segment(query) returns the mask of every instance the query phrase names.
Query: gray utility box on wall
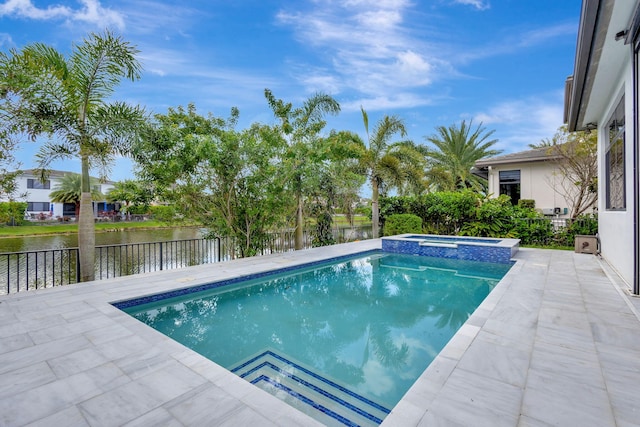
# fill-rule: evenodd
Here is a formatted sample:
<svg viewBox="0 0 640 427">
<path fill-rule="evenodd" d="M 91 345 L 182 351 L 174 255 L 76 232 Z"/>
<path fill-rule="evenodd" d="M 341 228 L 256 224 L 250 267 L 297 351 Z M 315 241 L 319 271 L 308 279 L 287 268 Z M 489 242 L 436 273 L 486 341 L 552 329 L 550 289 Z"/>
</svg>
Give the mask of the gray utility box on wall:
<svg viewBox="0 0 640 427">
<path fill-rule="evenodd" d="M 577 253 L 596 254 L 598 251 L 598 247 L 597 236 L 587 235 L 575 235 L 575 252 Z"/>
</svg>

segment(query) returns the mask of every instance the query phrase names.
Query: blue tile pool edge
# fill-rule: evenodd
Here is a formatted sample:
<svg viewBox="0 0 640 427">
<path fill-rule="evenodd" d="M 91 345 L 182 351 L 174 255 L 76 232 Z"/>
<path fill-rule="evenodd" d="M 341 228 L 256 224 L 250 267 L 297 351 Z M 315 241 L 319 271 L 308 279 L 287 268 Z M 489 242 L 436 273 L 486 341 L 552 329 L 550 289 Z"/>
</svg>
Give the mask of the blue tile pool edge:
<svg viewBox="0 0 640 427">
<path fill-rule="evenodd" d="M 370 250 L 318 260 L 272 270 L 267 270 L 259 272 L 211 282 L 199 285 L 191 286 L 144 296 L 123 300 L 110 302 L 111 305 L 121 310 L 125 310 L 137 306 L 156 302 L 167 299 L 218 288 L 250 280 L 262 278 L 316 266 L 356 258 L 383 253 L 383 249 L 374 249 Z"/>
</svg>

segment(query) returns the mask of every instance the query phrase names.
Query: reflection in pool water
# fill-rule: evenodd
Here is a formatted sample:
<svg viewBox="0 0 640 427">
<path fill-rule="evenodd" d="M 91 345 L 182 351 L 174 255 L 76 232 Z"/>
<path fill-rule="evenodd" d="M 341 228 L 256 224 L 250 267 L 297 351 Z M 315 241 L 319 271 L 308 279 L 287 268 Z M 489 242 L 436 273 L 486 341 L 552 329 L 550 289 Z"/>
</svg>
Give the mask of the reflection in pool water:
<svg viewBox="0 0 640 427">
<path fill-rule="evenodd" d="M 307 268 L 147 304 L 138 305 L 124 309 L 131 315 L 228 369 L 268 350 L 306 367 L 356 393 L 390 408 L 395 405 L 511 266 L 505 265 L 396 254 L 376 253 L 313 268 Z"/>
</svg>

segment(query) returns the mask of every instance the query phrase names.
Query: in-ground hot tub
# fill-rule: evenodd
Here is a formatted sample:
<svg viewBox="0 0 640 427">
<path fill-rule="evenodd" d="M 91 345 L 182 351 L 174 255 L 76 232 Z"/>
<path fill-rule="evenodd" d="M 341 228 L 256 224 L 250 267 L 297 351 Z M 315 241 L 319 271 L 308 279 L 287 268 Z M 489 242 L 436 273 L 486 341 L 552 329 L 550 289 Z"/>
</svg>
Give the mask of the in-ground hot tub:
<svg viewBox="0 0 640 427">
<path fill-rule="evenodd" d="M 382 237 L 382 247 L 383 251 L 407 254 L 477 261 L 501 263 L 510 263 L 513 256 L 518 252 L 520 239 L 481 238 L 477 237 L 410 234 Z"/>
</svg>

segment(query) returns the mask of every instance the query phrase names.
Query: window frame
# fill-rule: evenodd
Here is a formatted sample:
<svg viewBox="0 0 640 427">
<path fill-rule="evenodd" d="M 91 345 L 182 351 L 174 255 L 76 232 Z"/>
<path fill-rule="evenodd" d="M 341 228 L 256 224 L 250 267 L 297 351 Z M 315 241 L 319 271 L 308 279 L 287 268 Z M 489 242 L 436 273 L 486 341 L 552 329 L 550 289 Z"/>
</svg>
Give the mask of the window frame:
<svg viewBox="0 0 640 427">
<path fill-rule="evenodd" d="M 43 189 L 47 190 L 51 189 L 51 181 L 48 179 L 43 182 L 37 179 L 33 178 L 28 178 L 27 181 L 27 188 L 30 189 Z"/>
<path fill-rule="evenodd" d="M 27 202 L 27 212 L 48 212 L 50 209 L 50 202 Z M 44 209 L 36 209 L 35 210 L 34 205 L 38 205 L 38 207 L 47 207 Z"/>
<path fill-rule="evenodd" d="M 626 148 L 625 101 L 624 94 L 618 102 L 607 122 L 605 131 L 604 158 L 604 175 L 603 173 L 605 188 L 605 211 L 627 211 L 626 194 Z"/>
<path fill-rule="evenodd" d="M 509 196 L 513 205 L 515 206 L 521 198 L 521 169 L 511 169 L 509 170 L 502 170 L 498 171 L 498 191 L 499 195 L 505 195 Z M 503 191 L 503 187 L 516 187 L 515 194 L 511 191 L 507 190 Z M 517 180 L 513 178 L 506 177 L 508 174 L 515 175 L 517 172 Z M 505 177 L 503 180 L 503 173 Z M 516 195 L 517 199 L 513 197 Z"/>
</svg>

